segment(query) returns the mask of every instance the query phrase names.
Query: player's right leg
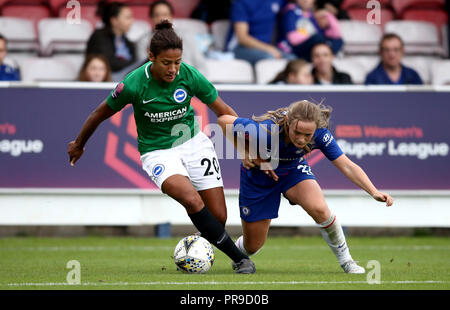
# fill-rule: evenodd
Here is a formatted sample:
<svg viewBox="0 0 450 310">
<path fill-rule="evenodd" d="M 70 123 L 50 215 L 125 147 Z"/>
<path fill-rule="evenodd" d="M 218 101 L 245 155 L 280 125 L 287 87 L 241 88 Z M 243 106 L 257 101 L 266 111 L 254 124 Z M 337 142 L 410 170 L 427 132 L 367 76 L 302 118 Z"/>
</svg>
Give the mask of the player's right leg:
<svg viewBox="0 0 450 310">
<path fill-rule="evenodd" d="M 266 219 L 253 222 L 247 222 L 241 219 L 242 226 L 243 230 L 243 235 L 238 238 L 235 243 L 238 248 L 243 252 L 249 256 L 256 254 L 263 246 L 267 238 L 268 233 L 271 221 L 271 219 Z"/>
<path fill-rule="evenodd" d="M 344 272 L 349 273 L 364 273 L 365 271 L 363 267 L 358 266 L 352 258 L 341 226 L 335 215 L 330 210 L 324 198 L 323 193 L 318 183 L 313 179 L 306 179 L 289 188 L 285 193 L 285 196 L 292 202 L 301 206 L 314 220 L 320 228 L 321 234 L 337 258 Z"/>
<path fill-rule="evenodd" d="M 241 219 L 243 230 L 243 234 L 235 242 L 236 247 L 249 257 L 253 255 L 257 254 L 264 244 L 267 238 L 268 231 L 270 226 L 271 219 L 267 219 L 254 222 L 247 222 Z M 237 267 L 235 263 L 232 263 L 232 268 L 236 269 Z"/>
<path fill-rule="evenodd" d="M 236 273 L 243 273 L 246 274 L 256 272 L 255 266 L 248 256 L 241 252 L 235 245 L 229 236 L 221 222 L 211 213 L 205 205 L 202 199 L 187 177 L 177 174 L 169 177 L 163 182 L 161 190 L 184 206 L 191 220 L 196 228 L 200 231 L 201 235 L 232 259 L 236 266 Z"/>
</svg>

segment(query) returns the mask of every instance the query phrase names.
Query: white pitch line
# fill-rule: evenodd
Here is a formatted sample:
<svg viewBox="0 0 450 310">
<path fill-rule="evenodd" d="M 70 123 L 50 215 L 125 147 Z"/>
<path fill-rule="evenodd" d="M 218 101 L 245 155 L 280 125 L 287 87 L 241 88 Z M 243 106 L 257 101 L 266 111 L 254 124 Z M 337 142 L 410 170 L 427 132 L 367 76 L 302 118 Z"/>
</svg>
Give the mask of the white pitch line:
<svg viewBox="0 0 450 310">
<path fill-rule="evenodd" d="M 30 247 L 26 246 L 10 247 L 0 247 L 0 250 L 5 251 L 40 251 L 44 252 L 71 251 L 81 252 L 98 251 L 122 251 L 126 250 L 131 251 L 150 251 L 173 250 L 173 246 L 46 246 Z M 354 250 L 409 250 L 421 251 L 434 250 L 450 250 L 450 246 L 442 245 L 422 245 L 400 246 L 369 246 L 360 246 L 356 245 L 350 247 Z M 325 245 L 319 246 L 308 246 L 296 245 L 286 246 L 266 245 L 265 249 L 286 250 L 324 250 L 329 251 L 329 247 Z"/>
<path fill-rule="evenodd" d="M 57 283 L 52 282 L 48 283 L 13 283 L 5 284 L 9 286 L 21 287 L 26 286 L 137 286 L 174 285 L 305 285 L 328 284 L 370 284 L 366 281 L 250 281 L 220 282 L 216 281 L 200 282 L 163 282 L 157 281 L 155 282 L 99 282 L 101 283 L 93 282 L 87 282 L 79 284 L 70 284 L 65 282 Z M 422 281 L 406 280 L 404 281 L 381 281 L 381 284 L 445 284 L 450 283 L 450 281 L 444 281 L 428 280 Z M 0 284 L 0 286 L 5 286 L 4 284 Z"/>
</svg>

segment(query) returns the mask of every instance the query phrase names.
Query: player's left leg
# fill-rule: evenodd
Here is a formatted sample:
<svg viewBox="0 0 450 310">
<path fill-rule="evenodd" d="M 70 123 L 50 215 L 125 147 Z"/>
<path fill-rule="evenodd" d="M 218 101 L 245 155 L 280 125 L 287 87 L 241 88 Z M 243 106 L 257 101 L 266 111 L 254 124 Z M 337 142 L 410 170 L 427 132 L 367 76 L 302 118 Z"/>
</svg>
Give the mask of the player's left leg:
<svg viewBox="0 0 450 310">
<path fill-rule="evenodd" d="M 223 187 L 216 187 L 209 189 L 198 191 L 203 201 L 211 213 L 225 226 L 227 218 L 227 211 L 224 194 Z"/>
<path fill-rule="evenodd" d="M 298 183 L 286 191 L 285 195 L 290 201 L 299 205 L 309 214 L 320 227 L 321 234 L 337 258 L 341 266 L 346 273 L 363 273 L 365 272 L 364 268 L 357 265 L 352 258 L 341 226 L 335 215 L 329 208 L 324 198 L 323 193 L 318 183 L 313 179 L 307 179 Z"/>
</svg>

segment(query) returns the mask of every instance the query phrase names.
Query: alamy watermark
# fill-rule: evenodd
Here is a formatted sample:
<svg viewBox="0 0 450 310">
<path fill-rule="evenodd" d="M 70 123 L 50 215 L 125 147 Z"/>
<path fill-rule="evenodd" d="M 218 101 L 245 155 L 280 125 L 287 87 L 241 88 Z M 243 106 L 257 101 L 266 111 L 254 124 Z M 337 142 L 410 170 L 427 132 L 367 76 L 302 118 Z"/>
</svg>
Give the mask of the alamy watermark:
<svg viewBox="0 0 450 310">
<path fill-rule="evenodd" d="M 250 123 L 245 125 L 241 124 L 227 124 L 225 127 L 225 136 L 228 141 L 233 141 L 234 146 L 225 147 L 224 138 L 224 134 L 221 126 L 216 123 L 208 123 L 202 129 L 210 136 L 210 139 L 213 143 L 218 159 L 261 159 L 267 162 L 261 168 L 262 170 L 275 169 L 277 168 L 280 160 L 279 151 L 280 130 L 278 124 L 260 124 Z M 177 124 L 171 128 L 171 135 L 179 137 L 172 143 L 172 148 L 178 146 L 191 139 L 191 128 L 186 124 Z M 196 119 L 201 129 L 202 127 L 202 117 L 197 115 Z"/>
<path fill-rule="evenodd" d="M 367 269 L 372 269 L 367 273 L 366 280 L 369 285 L 370 284 L 381 284 L 381 265 L 379 261 L 375 260 L 370 260 L 367 264 Z"/>
<path fill-rule="evenodd" d="M 71 269 L 67 274 L 66 279 L 67 283 L 73 285 L 77 285 L 81 284 L 81 266 L 79 261 L 77 260 L 71 260 L 67 262 L 66 267 L 67 269 Z"/>
<path fill-rule="evenodd" d="M 371 9 L 367 15 L 366 20 L 368 24 L 375 24 L 380 25 L 381 23 L 381 5 L 379 1 L 375 0 L 370 0 L 369 2 L 368 0 L 366 7 L 367 9 Z"/>
<path fill-rule="evenodd" d="M 79 1 L 75 0 L 69 0 L 66 5 L 66 8 L 71 10 L 67 14 L 66 18 L 66 22 L 69 24 L 81 24 L 81 5 Z"/>
</svg>

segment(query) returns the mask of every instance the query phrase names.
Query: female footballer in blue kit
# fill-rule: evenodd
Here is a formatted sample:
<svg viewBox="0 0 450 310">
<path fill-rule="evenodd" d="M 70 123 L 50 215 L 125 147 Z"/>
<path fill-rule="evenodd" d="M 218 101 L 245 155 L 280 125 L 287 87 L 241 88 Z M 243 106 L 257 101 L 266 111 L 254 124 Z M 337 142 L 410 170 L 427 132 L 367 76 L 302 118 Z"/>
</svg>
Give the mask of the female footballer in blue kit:
<svg viewBox="0 0 450 310">
<path fill-rule="evenodd" d="M 351 257 L 342 228 L 335 215 L 328 207 L 321 189 L 304 156 L 313 150 L 318 149 L 349 179 L 367 192 L 377 201 L 386 202 L 387 207 L 393 205 L 393 199 L 390 195 L 380 192 L 372 183 L 364 171 L 344 154 L 328 129 L 331 108 L 304 100 L 292 103 L 289 107 L 270 111 L 261 116 L 250 119 L 227 115 L 220 116 L 218 120 L 225 133 L 232 126 L 233 137 L 228 136 L 238 148 L 237 138 L 245 136 L 247 143 L 245 151 L 245 158 L 241 165 L 239 202 L 241 219 L 243 227 L 243 235 L 237 239 L 236 244 L 243 252 L 249 255 L 257 253 L 266 241 L 271 219 L 277 218 L 280 201 L 282 193 L 288 199 L 291 204 L 298 204 L 310 215 L 319 226 L 323 237 L 336 256 L 341 266 L 346 273 L 365 273 L 364 268 L 358 265 Z M 252 139 L 266 139 L 267 148 L 273 150 L 278 147 L 278 165 L 275 169 L 262 167 L 268 164 L 267 160 L 262 160 L 260 155 L 249 157 L 249 145 Z M 279 145 L 271 145 L 272 139 L 271 134 L 274 130 L 278 130 Z M 248 130 L 253 126 L 257 130 Z"/>
</svg>

